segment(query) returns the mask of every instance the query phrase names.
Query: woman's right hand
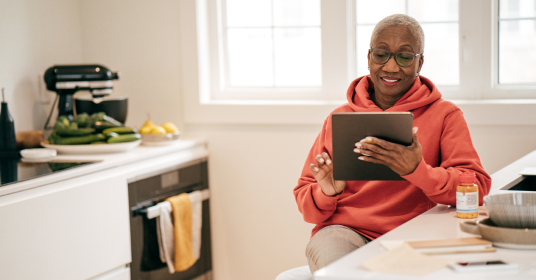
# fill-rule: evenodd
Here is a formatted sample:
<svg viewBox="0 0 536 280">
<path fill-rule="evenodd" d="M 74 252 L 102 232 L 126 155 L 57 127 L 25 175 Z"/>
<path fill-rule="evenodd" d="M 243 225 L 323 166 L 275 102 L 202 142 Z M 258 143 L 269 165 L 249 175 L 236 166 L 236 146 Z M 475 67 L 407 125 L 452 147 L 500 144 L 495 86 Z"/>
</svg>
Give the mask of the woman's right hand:
<svg viewBox="0 0 536 280">
<path fill-rule="evenodd" d="M 329 196 L 334 196 L 341 193 L 346 186 L 346 181 L 334 180 L 333 175 L 333 168 L 332 161 L 328 154 L 324 152 L 320 155 L 316 155 L 317 166 L 312 162 L 309 167 L 323 192 L 325 194 Z"/>
</svg>

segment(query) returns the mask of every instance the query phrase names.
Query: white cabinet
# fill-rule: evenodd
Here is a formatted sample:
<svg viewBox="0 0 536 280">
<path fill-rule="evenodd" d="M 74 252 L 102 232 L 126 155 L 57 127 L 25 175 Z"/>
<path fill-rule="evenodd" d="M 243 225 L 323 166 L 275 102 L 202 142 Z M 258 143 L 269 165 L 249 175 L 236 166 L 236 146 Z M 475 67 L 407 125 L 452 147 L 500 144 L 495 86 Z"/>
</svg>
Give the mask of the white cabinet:
<svg viewBox="0 0 536 280">
<path fill-rule="evenodd" d="M 61 279 L 90 279 L 122 267 L 119 279 L 130 279 L 124 277 L 129 268 L 124 266 L 131 261 L 127 181 L 124 175 L 115 168 L 111 169 L 0 197 L 0 279 L 26 279 L 30 280 Z"/>
</svg>

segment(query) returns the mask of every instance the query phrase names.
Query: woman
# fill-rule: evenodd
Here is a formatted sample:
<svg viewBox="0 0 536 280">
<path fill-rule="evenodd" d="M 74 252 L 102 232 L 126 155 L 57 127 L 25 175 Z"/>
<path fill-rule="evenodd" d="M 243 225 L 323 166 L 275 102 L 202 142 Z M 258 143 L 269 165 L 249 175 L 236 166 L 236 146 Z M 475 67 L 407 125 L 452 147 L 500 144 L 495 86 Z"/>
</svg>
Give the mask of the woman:
<svg viewBox="0 0 536 280">
<path fill-rule="evenodd" d="M 419 74 L 423 64 L 424 34 L 418 22 L 409 16 L 398 14 L 384 18 L 377 24 L 372 34 L 368 56 L 370 75 L 361 77 L 352 82 L 347 92 L 348 103 L 337 108 L 334 112 L 412 112 L 414 116 L 413 141 L 411 146 L 404 146 L 388 142 L 371 136 L 357 143 L 354 152 L 363 154 L 359 160 L 387 165 L 407 181 L 334 181 L 331 158 L 332 150 L 331 127 L 331 114 L 326 120 L 310 152 L 294 193 L 300 211 L 306 222 L 315 224 L 306 252 L 311 272 L 315 271 L 424 212 L 438 204 L 456 205 L 456 189 L 459 173 L 463 171 L 475 172 L 479 188 L 479 204 L 483 204 L 483 198 L 490 190 L 491 178 L 484 170 L 472 143 L 467 125 L 459 108 L 451 102 L 445 101 L 433 83 Z"/>
</svg>

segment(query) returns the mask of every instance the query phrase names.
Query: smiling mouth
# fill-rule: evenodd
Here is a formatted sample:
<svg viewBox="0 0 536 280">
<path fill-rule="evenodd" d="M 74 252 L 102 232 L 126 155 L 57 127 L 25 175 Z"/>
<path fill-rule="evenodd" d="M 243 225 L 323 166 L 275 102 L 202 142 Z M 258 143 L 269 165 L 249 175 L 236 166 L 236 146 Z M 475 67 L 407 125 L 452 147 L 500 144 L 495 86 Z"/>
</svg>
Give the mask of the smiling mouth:
<svg viewBox="0 0 536 280">
<path fill-rule="evenodd" d="M 388 86 L 394 86 L 402 79 L 398 79 L 393 77 L 380 77 L 380 78 L 385 85 Z"/>
</svg>

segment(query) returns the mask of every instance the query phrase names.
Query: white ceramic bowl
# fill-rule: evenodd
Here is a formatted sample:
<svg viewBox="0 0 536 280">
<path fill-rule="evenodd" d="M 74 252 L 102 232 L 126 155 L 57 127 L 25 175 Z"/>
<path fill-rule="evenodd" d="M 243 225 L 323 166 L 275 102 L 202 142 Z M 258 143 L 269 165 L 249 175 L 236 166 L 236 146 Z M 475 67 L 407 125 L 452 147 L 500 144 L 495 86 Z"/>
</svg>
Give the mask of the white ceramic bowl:
<svg viewBox="0 0 536 280">
<path fill-rule="evenodd" d="M 180 136 L 180 132 L 176 132 L 178 133 L 170 133 L 163 135 L 158 135 L 142 134 L 142 145 L 149 146 L 162 146 L 171 145 L 175 143 L 176 143 Z"/>
<path fill-rule="evenodd" d="M 54 157 L 58 154 L 57 153 L 55 149 L 43 148 L 36 148 L 34 149 L 29 149 L 21 150 L 20 153 L 22 157 L 26 159 L 35 160 L 46 159 Z"/>
<path fill-rule="evenodd" d="M 484 203 L 489 216 L 493 223 L 501 227 L 518 228 L 536 228 L 536 193 L 530 193 L 512 192 L 514 193 L 497 194 L 484 197 Z"/>
</svg>

